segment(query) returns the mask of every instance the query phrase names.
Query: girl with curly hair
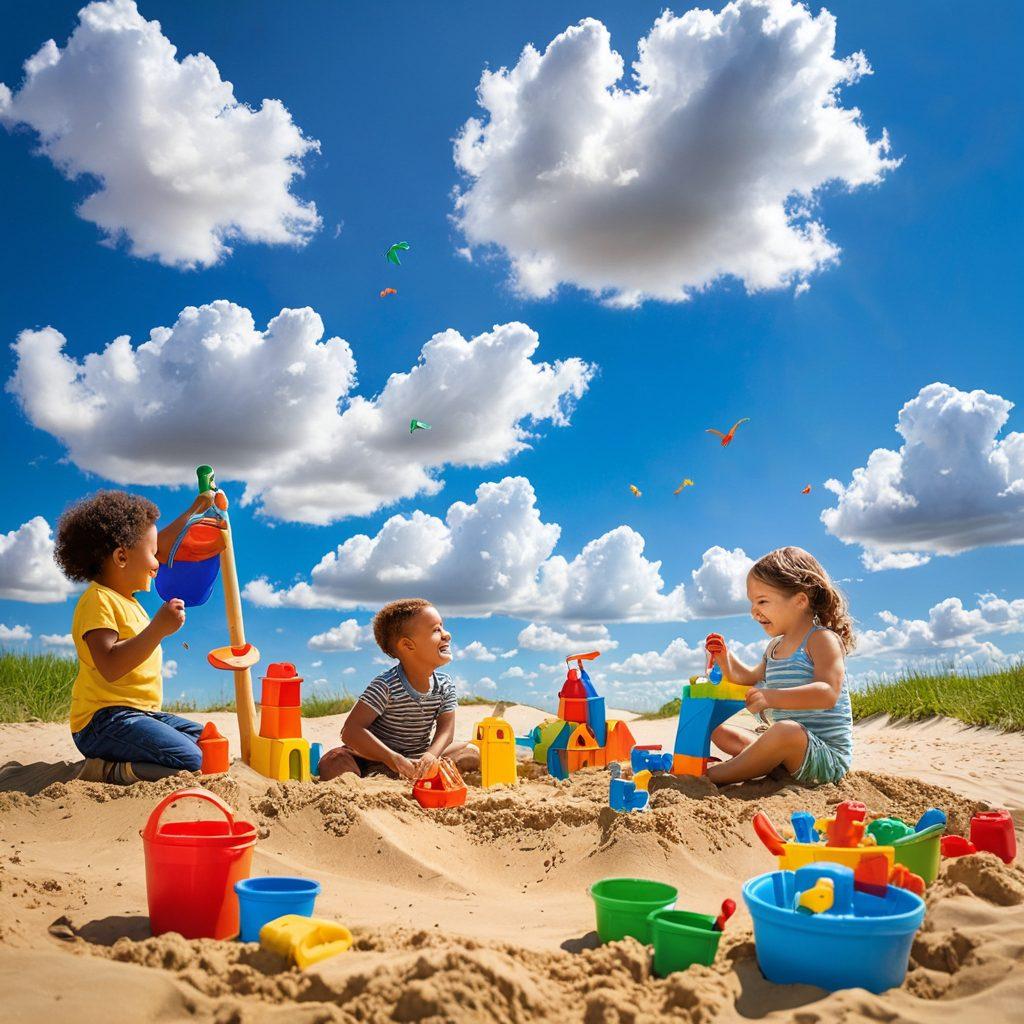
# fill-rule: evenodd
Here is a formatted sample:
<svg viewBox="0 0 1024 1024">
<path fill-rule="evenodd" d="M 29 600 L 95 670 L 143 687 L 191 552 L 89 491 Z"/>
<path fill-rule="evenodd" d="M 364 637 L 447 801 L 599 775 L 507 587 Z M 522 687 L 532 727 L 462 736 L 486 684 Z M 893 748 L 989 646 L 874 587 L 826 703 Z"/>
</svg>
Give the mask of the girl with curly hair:
<svg viewBox="0 0 1024 1024">
<path fill-rule="evenodd" d="M 68 579 L 88 584 L 76 604 L 71 633 L 80 665 L 73 685 L 70 724 L 75 745 L 86 758 L 79 779 L 123 784 L 161 778 L 183 770 L 197 771 L 202 763 L 198 742 L 201 726 L 162 711 L 162 640 L 180 629 L 185 620 L 184 604 L 179 598 L 163 603 L 151 621 L 134 594 L 148 590 L 189 514 L 206 511 L 212 502 L 211 494 L 199 495 L 187 511 L 158 533 L 159 508 L 146 498 L 121 491 L 101 491 L 68 507 L 58 522 L 54 559 Z"/>
<path fill-rule="evenodd" d="M 856 644 L 846 602 L 816 558 L 801 548 L 787 547 L 772 551 L 756 562 L 747 575 L 747 590 L 753 617 L 772 638 L 759 665 L 750 669 L 728 651 L 720 634 L 708 636 L 705 647 L 728 680 L 750 687 L 745 699 L 748 711 L 772 722 L 761 735 L 724 723 L 713 732 L 712 741 L 731 758 L 708 768 L 707 778 L 719 785 L 760 777 L 782 765 L 799 781 L 814 785 L 839 781 L 851 768 L 853 742 L 851 706 L 845 678 L 845 657 Z"/>
</svg>

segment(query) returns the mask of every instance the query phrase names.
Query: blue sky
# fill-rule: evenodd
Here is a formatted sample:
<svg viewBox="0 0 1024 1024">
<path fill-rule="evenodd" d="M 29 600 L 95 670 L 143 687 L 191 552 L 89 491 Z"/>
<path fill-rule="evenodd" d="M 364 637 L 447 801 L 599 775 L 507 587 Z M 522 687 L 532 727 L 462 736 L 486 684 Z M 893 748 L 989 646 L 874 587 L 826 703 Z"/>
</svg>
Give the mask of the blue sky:
<svg viewBox="0 0 1024 1024">
<path fill-rule="evenodd" d="M 371 7 L 318 3 L 189 4 L 142 2 L 139 9 L 185 55 L 205 52 L 243 104 L 276 98 L 319 152 L 307 152 L 290 194 L 315 205 L 323 225 L 300 246 L 240 241 L 214 265 L 185 269 L 100 243 L 102 231 L 75 213 L 97 179 L 68 180 L 39 147 L 27 113 L 0 135 L 5 216 L 0 337 L 51 327 L 67 338 L 65 353 L 79 361 L 124 334 L 138 347 L 154 327 L 173 325 L 182 309 L 224 299 L 250 310 L 259 331 L 284 308 L 312 307 L 330 336 L 346 339 L 359 369 L 355 393 L 372 400 L 393 373 L 409 372 L 432 334 L 452 328 L 468 339 L 519 320 L 540 335 L 534 363 L 579 358 L 595 368 L 566 425 L 540 420 L 527 449 L 484 466 L 447 463 L 432 471 L 444 484 L 437 493 L 402 494 L 390 505 L 316 525 L 239 507 L 243 482 L 221 478 L 231 499 L 241 582 L 264 576 L 280 594 L 353 534 L 375 537 L 389 517 L 420 512 L 443 519 L 453 502 L 473 503 L 479 485 L 522 476 L 531 483 L 542 522 L 561 526 L 554 554 L 573 560 L 585 545 L 624 525 L 643 537 L 645 559 L 659 561 L 664 595 L 685 583 L 715 546 L 753 558 L 785 543 L 807 547 L 844 586 L 860 629 L 877 631 L 866 656 L 849 663 L 854 678 L 920 660 L 1000 661 L 1022 651 L 1021 531 L 981 477 L 948 507 L 929 507 L 922 491 L 917 520 L 886 525 L 880 508 L 870 527 L 924 564 L 871 571 L 862 562 L 864 543 L 843 543 L 818 517 L 839 500 L 823 484 L 831 477 L 847 486 L 874 449 L 898 450 L 904 440 L 894 429 L 901 408 L 934 382 L 947 385 L 951 418 L 933 423 L 949 453 L 951 494 L 979 466 L 958 445 L 957 395 L 978 391 L 1019 404 L 1024 361 L 1019 342 L 1020 106 L 1014 62 L 1022 41 L 1020 9 L 996 3 L 983 20 L 939 4 L 832 3 L 838 59 L 863 50 L 874 73 L 842 88 L 839 102 L 859 109 L 867 140 L 887 131 L 898 166 L 859 188 L 832 182 L 814 190 L 814 216 L 841 254 L 806 279 L 750 293 L 735 276 L 718 280 L 679 303 L 650 298 L 616 309 L 575 285 L 571 254 L 554 271 L 563 283 L 544 299 L 522 293 L 501 244 L 459 256 L 467 240 L 453 219 L 453 188 L 472 185 L 453 162 L 453 141 L 468 117 L 488 118 L 474 97 L 483 70 L 515 66 L 526 43 L 540 50 L 584 17 L 601 21 L 628 66 L 661 11 L 660 5 L 523 3 L 507 7 L 453 3 Z M 35 424 L 11 391 L 2 396 L 4 502 L 0 538 L 8 534 L 6 596 L 13 593 L 15 531 L 37 515 L 53 526 L 66 503 L 111 481 L 76 464 L 63 441 Z M 598 661 L 597 676 L 616 700 L 636 706 L 659 703 L 693 668 L 691 655 L 641 673 L 621 667 L 629 655 L 663 651 L 678 637 L 692 648 L 713 628 L 740 644 L 763 640 L 746 615 L 700 614 L 691 594 L 689 614 L 659 622 L 655 614 L 592 617 L 618 644 Z M 561 631 L 588 615 L 530 613 L 451 619 L 455 642 L 517 655 L 455 664 L 466 688 L 545 703 L 557 689 L 557 673 L 543 668 L 571 651 L 524 649 L 518 635 L 531 622 Z M 373 602 L 355 608 L 245 607 L 247 632 L 268 660 L 291 660 L 322 689 L 357 691 L 376 669 L 372 641 L 353 651 L 312 650 L 307 641 L 350 618 L 367 623 Z M 62 49 L 76 25 L 79 3 L 10 7 L 0 45 L 0 79 L 16 94 L 23 83 L 22 63 L 52 37 Z M 165 657 L 178 663 L 165 693 L 206 697 L 228 683 L 205 664 L 204 651 L 227 640 L 218 596 L 165 644 Z M 74 597 L 50 601 L 37 594 L 32 600 L 0 599 L 0 623 L 32 632 L 31 647 L 68 631 Z M 975 513 L 1005 520 L 995 534 L 953 537 L 949 522 Z M 188 502 L 188 491 L 124 481 L 173 515 Z M 750 417 L 728 450 L 703 431 Z M 198 438 L 210 409 L 194 408 L 181 422 L 182 435 Z M 413 245 L 399 269 L 385 264 L 382 251 L 400 238 Z M 248 414 L 264 421 L 288 414 L 254 397 Z M 432 596 L 429 574 L 392 594 Z M 7 382 L 17 371 L 17 354 L 4 344 L 0 372 Z M 1019 405 L 996 439 L 1024 428 Z M 952 597 L 963 603 L 940 619 L 929 611 Z M 979 611 L 983 593 L 1010 604 Z M 583 115 L 563 97 L 566 125 Z M 671 492 L 685 475 L 696 483 L 677 498 Z M 1005 485 L 1024 485 L 1012 459 Z M 514 665 L 537 678 L 500 677 Z M 382 301 L 377 292 L 390 284 L 399 295 Z"/>
</svg>

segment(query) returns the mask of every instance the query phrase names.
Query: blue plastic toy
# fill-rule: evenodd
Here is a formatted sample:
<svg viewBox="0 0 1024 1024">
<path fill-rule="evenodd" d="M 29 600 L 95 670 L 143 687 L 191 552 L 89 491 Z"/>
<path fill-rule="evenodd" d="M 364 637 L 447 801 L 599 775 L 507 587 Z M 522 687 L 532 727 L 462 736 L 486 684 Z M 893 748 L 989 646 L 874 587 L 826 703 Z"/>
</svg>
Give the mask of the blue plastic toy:
<svg viewBox="0 0 1024 1024">
<path fill-rule="evenodd" d="M 882 896 L 855 888 L 852 868 L 831 862 L 816 862 L 792 871 L 774 871 L 755 877 L 744 885 L 743 896 L 753 921 L 757 958 L 764 976 L 778 984 L 812 984 L 830 991 L 860 986 L 876 994 L 903 983 L 913 938 L 925 915 L 924 900 L 908 890 L 887 885 Z"/>
<path fill-rule="evenodd" d="M 651 777 L 650 771 L 641 771 L 635 774 L 631 781 L 618 778 L 618 770 L 612 770 L 609 791 L 609 803 L 612 809 L 619 812 L 641 811 L 647 809 L 649 798 L 648 788 Z M 617 763 L 613 769 L 619 769 Z"/>
<path fill-rule="evenodd" d="M 817 843 L 820 837 L 818 832 L 815 828 L 815 816 L 809 812 L 803 811 L 792 812 L 791 820 L 796 842 L 803 843 Z"/>
<path fill-rule="evenodd" d="M 933 807 L 925 811 L 916 824 L 914 831 L 918 833 L 937 824 L 946 825 L 948 820 L 947 814 L 943 810 Z"/>
<path fill-rule="evenodd" d="M 310 774 L 315 776 L 319 775 L 318 767 L 320 759 L 322 755 L 322 743 L 315 742 L 310 744 L 310 753 L 309 757 L 310 763 Z"/>
<path fill-rule="evenodd" d="M 670 752 L 664 753 L 633 747 L 630 756 L 631 767 L 634 774 L 644 770 L 652 772 L 658 771 L 663 772 L 671 772 L 674 755 Z"/>
<path fill-rule="evenodd" d="M 723 677 L 722 668 L 716 663 L 712 667 L 708 677 L 710 682 L 716 685 L 720 683 Z"/>
<path fill-rule="evenodd" d="M 296 877 L 258 877 L 240 880 L 234 884 L 239 903 L 240 942 L 258 942 L 260 929 L 268 922 L 284 915 L 291 914 L 312 917 L 316 898 L 321 890 L 320 884 L 313 880 Z"/>
</svg>

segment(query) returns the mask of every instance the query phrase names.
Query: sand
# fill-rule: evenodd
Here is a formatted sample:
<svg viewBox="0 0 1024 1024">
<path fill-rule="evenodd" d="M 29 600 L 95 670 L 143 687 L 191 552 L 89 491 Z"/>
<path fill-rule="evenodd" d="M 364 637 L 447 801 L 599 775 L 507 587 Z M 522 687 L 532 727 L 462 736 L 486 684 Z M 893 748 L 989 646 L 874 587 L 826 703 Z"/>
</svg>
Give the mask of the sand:
<svg viewBox="0 0 1024 1024">
<path fill-rule="evenodd" d="M 1010 807 L 1019 830 L 1024 823 L 1024 738 L 937 720 L 912 726 L 876 720 L 858 725 L 855 770 L 841 784 L 810 791 L 790 781 L 760 781 L 719 792 L 702 780 L 664 780 L 645 814 L 617 815 L 607 807 L 607 775 L 595 770 L 556 784 L 537 771 L 518 786 L 483 791 L 472 784 L 465 808 L 426 812 L 410 800 L 408 786 L 396 781 L 343 778 L 328 784 L 273 784 L 236 763 L 228 776 L 202 780 L 188 776 L 123 789 L 67 780 L 77 757 L 65 726 L 40 723 L 0 726 L 0 795 L 0 974 L 4 1021 L 72 1020 L 77 1024 L 194 1020 L 208 1022 L 544 1021 L 631 1024 L 659 1021 L 924 1022 L 1020 1021 L 1024 998 L 1024 871 L 985 854 L 943 864 L 903 987 L 878 996 L 857 989 L 830 995 L 809 986 L 775 986 L 761 977 L 739 888 L 746 878 L 774 867 L 772 859 L 754 838 L 749 821 L 760 808 L 780 822 L 796 807 L 822 814 L 843 799 L 863 799 L 871 812 L 913 819 L 931 804 L 947 809 L 953 830 L 963 832 L 972 813 L 987 806 Z M 301 974 L 253 945 L 149 935 L 140 829 L 160 796 L 201 780 L 261 830 L 253 874 L 301 874 L 323 883 L 317 914 L 344 922 L 356 936 L 355 950 Z M 662 980 L 651 977 L 648 950 L 631 940 L 599 947 L 586 885 L 619 874 L 667 880 L 680 888 L 679 907 L 713 913 L 726 896 L 738 901 L 713 968 L 695 967 Z M 673 720 L 631 722 L 638 742 L 672 743 Z M 344 716 L 305 722 L 307 737 L 333 745 Z M 505 714 L 520 733 L 545 716 L 535 709 L 514 705 Z M 459 708 L 458 729 L 463 738 L 488 708 Z M 232 715 L 212 715 L 224 733 L 236 739 Z"/>
</svg>

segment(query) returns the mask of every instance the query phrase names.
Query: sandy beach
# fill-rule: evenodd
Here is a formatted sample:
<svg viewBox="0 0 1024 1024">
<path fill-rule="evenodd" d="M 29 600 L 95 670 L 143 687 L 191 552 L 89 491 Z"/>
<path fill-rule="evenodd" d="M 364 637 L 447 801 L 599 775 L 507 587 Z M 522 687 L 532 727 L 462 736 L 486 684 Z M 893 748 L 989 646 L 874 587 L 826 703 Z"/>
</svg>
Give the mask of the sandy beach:
<svg viewBox="0 0 1024 1024">
<path fill-rule="evenodd" d="M 0 926 L 0 964 L 6 1021 L 76 1020 L 76 1024 L 189 1020 L 217 1022 L 538 1021 L 632 1024 L 662 1020 L 705 1021 L 1015 1021 L 1024 1002 L 1024 975 L 1018 961 L 1024 942 L 1024 871 L 985 854 L 943 864 L 903 987 L 878 996 L 857 989 L 830 995 L 812 987 L 771 985 L 760 974 L 740 890 L 743 880 L 775 866 L 750 829 L 757 809 L 781 821 L 799 807 L 821 814 L 842 799 L 863 799 L 871 812 L 913 819 L 930 805 L 946 808 L 952 831 L 965 832 L 971 813 L 988 806 L 1008 807 L 1020 832 L 1024 819 L 1024 738 L 939 720 L 909 725 L 876 719 L 857 725 L 855 770 L 840 784 L 810 791 L 791 782 L 761 781 L 719 792 L 701 780 L 663 780 L 645 814 L 617 815 L 607 806 L 607 774 L 588 770 L 557 784 L 531 769 L 520 785 L 483 791 L 472 776 L 466 807 L 430 813 L 417 807 L 403 782 L 343 778 L 328 784 L 272 784 L 241 765 L 204 783 L 260 829 L 253 874 L 300 874 L 323 883 L 316 914 L 346 923 L 356 937 L 354 951 L 300 973 L 253 945 L 149 935 L 140 828 L 161 796 L 200 780 L 189 776 L 124 789 L 66 780 L 77 758 L 65 725 L 42 723 L 0 726 L 0 882 L 7 910 Z M 678 885 L 680 908 L 714 913 L 725 896 L 740 902 L 713 967 L 696 967 L 663 980 L 651 977 L 648 950 L 633 941 L 598 946 L 588 884 L 618 874 L 650 877 Z M 630 722 L 638 742 L 672 744 L 674 719 Z M 343 718 L 307 720 L 306 737 L 333 745 Z M 536 709 L 513 705 L 504 714 L 520 733 L 547 716 Z M 488 709 L 468 706 L 458 711 L 458 735 L 464 737 Z M 213 719 L 238 749 L 234 716 L 194 716 Z"/>
</svg>

